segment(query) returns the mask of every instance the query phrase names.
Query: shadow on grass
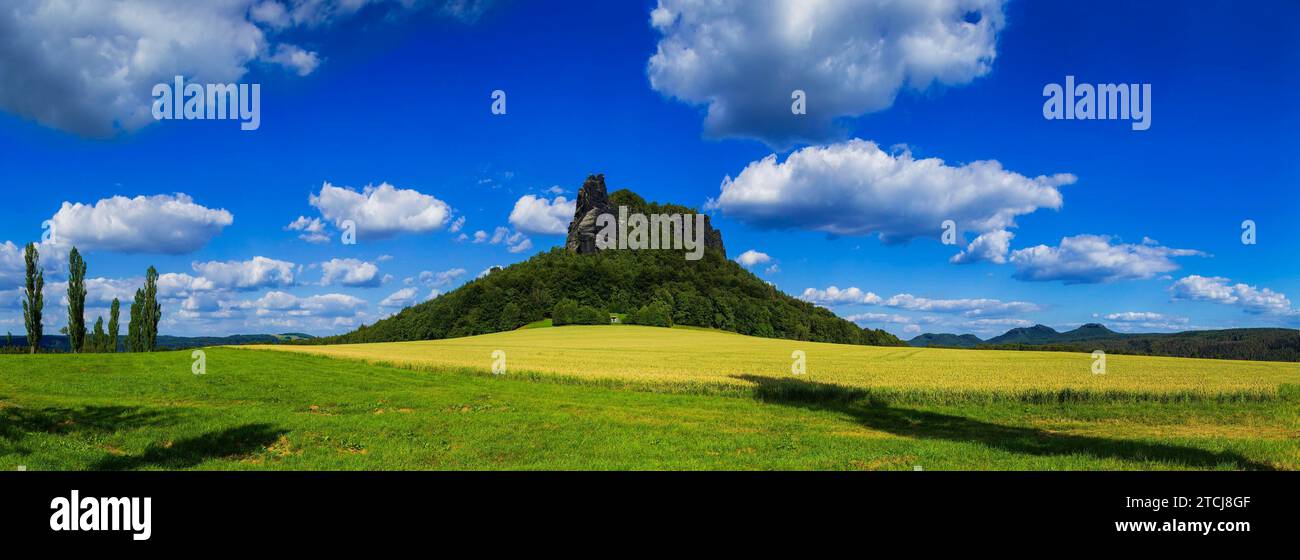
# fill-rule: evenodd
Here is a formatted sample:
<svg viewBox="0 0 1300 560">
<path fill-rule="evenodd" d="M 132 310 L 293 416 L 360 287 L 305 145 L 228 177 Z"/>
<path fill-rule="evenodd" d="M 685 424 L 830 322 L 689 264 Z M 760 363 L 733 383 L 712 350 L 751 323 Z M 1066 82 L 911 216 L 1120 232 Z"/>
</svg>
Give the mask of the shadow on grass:
<svg viewBox="0 0 1300 560">
<path fill-rule="evenodd" d="M 827 410 L 843 413 L 866 427 L 906 437 L 982 444 L 992 448 L 1014 453 L 1039 456 L 1081 455 L 1138 462 L 1153 461 L 1200 469 L 1207 469 L 1225 466 L 1248 470 L 1273 470 L 1272 466 L 1253 461 L 1235 452 L 1214 452 L 1183 446 L 1054 433 L 1039 429 L 1000 425 L 958 416 L 891 406 L 887 400 L 873 395 L 870 390 L 849 388 L 836 385 L 788 379 L 779 379 L 743 374 L 739 378 L 755 383 L 755 396 L 765 402 L 816 410 Z"/>
<path fill-rule="evenodd" d="M 9 406 L 0 409 L 0 438 L 16 441 L 31 433 L 44 433 L 66 435 L 84 432 L 110 432 L 147 426 L 165 425 L 173 420 L 173 414 L 155 410 L 143 410 L 137 407 L 113 406 L 91 406 L 76 408 L 30 408 Z"/>
<path fill-rule="evenodd" d="M 269 446 L 279 439 L 284 431 L 268 424 L 256 423 L 225 429 L 178 441 L 168 445 L 155 444 L 139 455 L 106 458 L 92 465 L 91 470 L 128 470 L 150 467 L 166 469 L 181 469 L 193 467 L 210 459 L 239 457 Z"/>
</svg>

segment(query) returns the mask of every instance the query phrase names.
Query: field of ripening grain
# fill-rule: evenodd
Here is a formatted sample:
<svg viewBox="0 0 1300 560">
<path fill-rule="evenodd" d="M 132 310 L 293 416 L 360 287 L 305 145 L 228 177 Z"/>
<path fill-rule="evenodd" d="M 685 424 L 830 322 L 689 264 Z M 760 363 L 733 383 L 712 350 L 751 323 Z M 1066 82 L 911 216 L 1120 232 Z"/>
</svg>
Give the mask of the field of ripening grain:
<svg viewBox="0 0 1300 560">
<path fill-rule="evenodd" d="M 1105 374 L 1094 374 L 1091 354 L 1069 353 L 855 346 L 760 338 L 709 330 L 631 326 L 568 326 L 523 330 L 447 340 L 345 345 L 259 347 L 418 368 L 452 367 L 490 370 L 494 351 L 504 351 L 507 375 L 527 374 L 657 386 L 661 388 L 744 387 L 771 380 L 910 394 L 923 400 L 960 401 L 990 396 L 1026 400 L 1054 400 L 1065 394 L 1160 400 L 1187 398 L 1265 398 L 1276 395 L 1283 384 L 1300 384 L 1300 364 L 1115 355 L 1106 356 Z M 803 352 L 806 374 L 792 374 L 795 351 Z"/>
</svg>

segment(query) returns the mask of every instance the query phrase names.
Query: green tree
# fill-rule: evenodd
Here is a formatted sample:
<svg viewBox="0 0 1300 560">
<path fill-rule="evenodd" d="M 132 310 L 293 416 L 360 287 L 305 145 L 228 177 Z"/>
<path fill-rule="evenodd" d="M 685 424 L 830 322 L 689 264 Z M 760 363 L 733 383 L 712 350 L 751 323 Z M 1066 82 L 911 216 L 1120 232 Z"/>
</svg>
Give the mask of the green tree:
<svg viewBox="0 0 1300 560">
<path fill-rule="evenodd" d="M 637 311 L 628 315 L 627 322 L 630 324 L 634 324 L 650 326 L 671 327 L 673 323 L 672 318 L 672 310 L 670 306 L 661 300 L 656 299 L 648 305 L 642 307 Z"/>
<path fill-rule="evenodd" d="M 138 289 L 135 294 L 133 302 L 130 311 L 128 330 L 127 348 L 129 352 L 144 352 L 142 340 L 143 325 L 144 321 L 143 312 L 144 293 L 143 289 Z"/>
<path fill-rule="evenodd" d="M 35 354 L 39 347 L 43 334 L 42 314 L 43 306 L 43 272 L 40 268 L 39 261 L 39 254 L 34 243 L 28 243 L 24 254 L 26 267 L 25 290 L 25 298 L 23 302 L 24 321 L 31 353 Z"/>
<path fill-rule="evenodd" d="M 573 324 L 592 325 L 604 325 L 609 323 L 609 313 L 602 309 L 597 308 L 593 306 L 583 305 L 578 307 Z"/>
<path fill-rule="evenodd" d="M 84 309 L 86 293 L 84 282 L 86 270 L 86 263 L 74 246 L 69 253 L 69 274 L 67 286 L 67 293 L 68 305 L 67 309 L 68 317 L 67 327 L 70 349 L 73 354 L 83 351 L 85 343 L 86 328 L 84 314 Z"/>
<path fill-rule="evenodd" d="M 118 298 L 113 298 L 110 309 L 110 317 L 108 325 L 108 329 L 109 345 L 106 352 L 117 352 L 118 339 L 120 327 L 120 303 Z"/>
<path fill-rule="evenodd" d="M 503 306 L 498 326 L 498 330 L 503 331 L 512 330 L 527 322 L 524 318 L 520 307 L 516 302 L 512 301 Z"/>
<path fill-rule="evenodd" d="M 571 324 L 577 319 L 579 306 L 577 302 L 568 298 L 559 301 L 552 310 L 552 321 L 554 326 L 559 326 Z"/>
<path fill-rule="evenodd" d="M 145 284 L 141 291 L 137 291 L 137 300 L 139 304 L 139 329 L 136 335 L 137 339 L 138 351 L 145 352 L 153 352 L 156 348 L 158 329 L 161 318 L 161 307 L 157 300 L 157 285 L 158 273 L 154 267 L 150 266 L 146 274 Z M 132 322 L 136 322 L 136 313 L 133 305 Z"/>
<path fill-rule="evenodd" d="M 98 353 L 107 352 L 107 335 L 104 328 L 104 321 L 101 315 L 97 320 L 90 338 L 88 351 Z"/>
</svg>

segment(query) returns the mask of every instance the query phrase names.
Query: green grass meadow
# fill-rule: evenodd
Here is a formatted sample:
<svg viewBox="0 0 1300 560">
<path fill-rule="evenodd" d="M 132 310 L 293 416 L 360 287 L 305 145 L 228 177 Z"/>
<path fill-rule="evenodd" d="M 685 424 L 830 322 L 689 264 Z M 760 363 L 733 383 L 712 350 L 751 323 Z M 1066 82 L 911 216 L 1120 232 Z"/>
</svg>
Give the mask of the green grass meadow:
<svg viewBox="0 0 1300 560">
<path fill-rule="evenodd" d="M 190 351 L 144 354 L 0 355 L 0 470 L 260 469 L 666 469 L 985 470 L 1198 469 L 1263 470 L 1300 468 L 1300 398 L 1290 384 L 1272 392 L 1243 394 L 1181 393 L 1178 399 L 1145 399 L 1139 394 L 1049 392 L 1045 398 L 978 398 L 978 390 L 961 387 L 962 398 L 945 398 L 941 391 L 910 392 L 882 386 L 824 383 L 811 376 L 737 375 L 731 384 L 630 383 L 614 379 L 519 373 L 492 375 L 483 367 L 387 365 L 294 352 L 239 348 L 206 349 L 206 375 L 193 375 Z"/>
</svg>

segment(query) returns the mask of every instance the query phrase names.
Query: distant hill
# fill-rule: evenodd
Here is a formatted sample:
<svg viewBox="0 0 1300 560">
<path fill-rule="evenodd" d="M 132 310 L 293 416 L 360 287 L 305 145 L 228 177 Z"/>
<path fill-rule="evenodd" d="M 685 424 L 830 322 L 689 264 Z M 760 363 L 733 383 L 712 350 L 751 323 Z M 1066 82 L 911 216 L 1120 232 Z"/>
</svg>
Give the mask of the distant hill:
<svg viewBox="0 0 1300 560">
<path fill-rule="evenodd" d="M 967 348 L 976 346 L 985 342 L 975 335 L 969 334 L 960 335 L 945 333 L 924 333 L 913 338 L 908 341 L 909 346 L 924 347 L 933 346 L 959 348 Z"/>
<path fill-rule="evenodd" d="M 913 346 L 936 346 L 958 348 L 1088 352 L 1099 350 L 1115 354 L 1152 355 L 1160 356 L 1277 361 L 1300 361 L 1300 331 L 1292 329 L 1260 328 L 1190 331 L 1178 333 L 1118 333 L 1098 323 L 1088 323 L 1070 331 L 1060 332 L 1043 325 L 1011 329 L 1002 335 L 980 342 L 972 335 L 934 334 L 928 333 L 917 336 L 907 343 Z"/>
<path fill-rule="evenodd" d="M 1078 341 L 1102 339 L 1107 339 L 1117 337 L 1123 337 L 1127 335 L 1114 331 L 1098 323 L 1087 323 L 1075 329 L 1062 333 L 1057 337 L 1057 341 Z"/>
<path fill-rule="evenodd" d="M 259 344 L 274 344 L 315 339 L 313 335 L 302 333 L 284 333 L 282 334 L 240 334 L 221 337 L 187 337 L 160 335 L 157 340 L 158 350 L 173 350 L 213 346 Z M 68 337 L 64 335 L 44 335 L 41 339 L 41 349 L 56 352 L 66 352 L 69 348 Z M 22 348 L 27 346 L 26 336 L 14 335 L 12 346 Z M 118 351 L 125 351 L 126 336 L 119 336 Z M 0 337 L 0 347 L 6 344 L 6 339 Z"/>
<path fill-rule="evenodd" d="M 1001 335 L 985 341 L 990 344 L 1039 344 L 1049 342 L 1054 340 L 1061 335 L 1059 332 L 1047 326 L 1039 324 L 1031 327 L 1014 328 Z"/>
<path fill-rule="evenodd" d="M 347 334 L 307 341 L 311 343 L 382 342 L 450 338 L 511 330 L 550 317 L 558 302 L 569 299 L 591 310 L 592 314 L 629 314 L 648 307 L 664 310 L 674 324 L 703 327 L 763 337 L 838 343 L 901 346 L 906 344 L 885 330 L 864 329 L 826 309 L 788 295 L 726 257 L 721 234 L 705 221 L 705 249 L 700 260 L 686 260 L 683 250 L 633 250 L 599 249 L 593 241 L 598 215 L 627 205 L 629 213 L 695 213 L 694 208 L 650 202 L 625 189 L 607 195 L 603 176 L 592 175 L 580 189 L 565 248 L 554 248 L 508 267 L 499 268 L 452 291 Z"/>
<path fill-rule="evenodd" d="M 1031 327 L 1014 328 L 999 336 L 988 339 L 985 344 L 1041 344 L 1103 339 L 1125 336 L 1097 323 L 1087 323 L 1073 330 L 1062 333 L 1044 325 L 1039 324 Z"/>
</svg>

